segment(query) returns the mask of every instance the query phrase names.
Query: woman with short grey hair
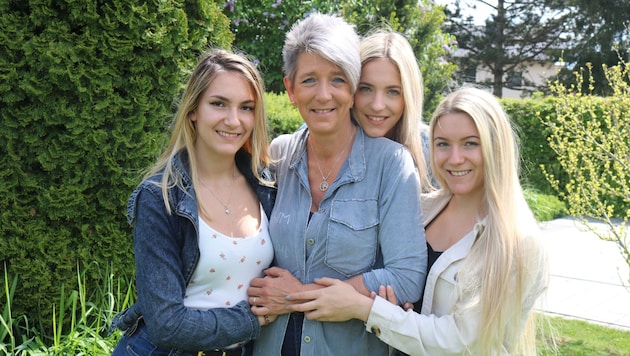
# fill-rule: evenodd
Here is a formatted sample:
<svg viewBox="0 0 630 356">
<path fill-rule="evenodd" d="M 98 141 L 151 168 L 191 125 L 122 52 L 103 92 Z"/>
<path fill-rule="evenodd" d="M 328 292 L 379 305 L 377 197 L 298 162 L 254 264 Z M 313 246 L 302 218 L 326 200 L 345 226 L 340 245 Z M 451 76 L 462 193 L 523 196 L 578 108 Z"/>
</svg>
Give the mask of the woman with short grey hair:
<svg viewBox="0 0 630 356">
<path fill-rule="evenodd" d="M 310 320 L 301 313 L 289 313 L 287 305 L 301 301 L 288 300 L 286 296 L 291 293 L 321 288 L 316 281 L 324 276 L 343 280 L 367 297 L 384 285 L 394 285 L 401 300 L 418 300 L 421 294 L 426 276 L 427 259 L 420 203 L 420 187 L 418 173 L 411 155 L 403 145 L 387 139 L 368 137 L 352 117 L 350 110 L 360 75 L 359 38 L 351 25 L 336 16 L 314 13 L 293 26 L 287 36 L 283 51 L 285 76 L 284 81 L 291 102 L 297 107 L 308 128 L 292 134 L 279 136 L 271 143 L 271 152 L 275 165 L 278 194 L 269 226 L 275 254 L 274 267 L 265 270 L 266 278 L 254 278 L 248 290 L 249 300 L 255 315 L 280 315 L 277 321 L 265 328 L 255 343 L 254 355 L 388 355 L 388 346 L 366 330 L 362 321 Z"/>
</svg>

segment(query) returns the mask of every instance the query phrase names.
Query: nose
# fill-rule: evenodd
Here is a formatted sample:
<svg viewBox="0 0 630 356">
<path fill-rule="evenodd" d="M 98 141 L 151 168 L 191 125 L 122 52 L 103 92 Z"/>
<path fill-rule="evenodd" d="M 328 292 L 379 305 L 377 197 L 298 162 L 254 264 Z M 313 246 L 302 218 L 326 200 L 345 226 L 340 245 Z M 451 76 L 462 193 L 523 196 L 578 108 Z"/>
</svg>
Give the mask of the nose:
<svg viewBox="0 0 630 356">
<path fill-rule="evenodd" d="M 233 127 L 238 125 L 239 119 L 239 108 L 237 107 L 231 107 L 228 111 L 225 118 L 224 119 L 226 126 Z"/>
<path fill-rule="evenodd" d="M 327 82 L 322 82 L 318 87 L 316 95 L 316 99 L 320 101 L 326 101 L 331 99 L 331 91 Z"/>
<path fill-rule="evenodd" d="M 383 93 L 378 92 L 377 91 L 373 97 L 373 100 L 371 101 L 370 106 L 374 111 L 379 111 L 385 108 L 384 99 Z"/>
<path fill-rule="evenodd" d="M 450 152 L 449 159 L 449 163 L 454 164 L 459 164 L 464 162 L 465 158 L 464 159 L 464 154 L 462 148 L 456 145 L 454 145 L 451 150 Z"/>
</svg>

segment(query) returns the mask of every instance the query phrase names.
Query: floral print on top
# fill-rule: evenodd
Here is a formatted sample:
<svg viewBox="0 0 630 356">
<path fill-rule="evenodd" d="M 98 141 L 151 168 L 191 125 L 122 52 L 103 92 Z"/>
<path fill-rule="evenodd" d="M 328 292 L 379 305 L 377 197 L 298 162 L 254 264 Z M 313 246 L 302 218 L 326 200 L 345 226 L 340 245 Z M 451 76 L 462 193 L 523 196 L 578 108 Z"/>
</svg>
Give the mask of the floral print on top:
<svg viewBox="0 0 630 356">
<path fill-rule="evenodd" d="M 220 307 L 230 307 L 247 298 L 247 289 L 252 279 L 261 276 L 264 269 L 268 268 L 273 259 L 273 248 L 268 231 L 268 220 L 261 206 L 261 223 L 257 233 L 250 236 L 233 238 L 220 233 L 208 225 L 203 219 L 199 217 L 199 241 L 200 259 L 192 278 L 186 290 L 184 301 L 186 307 L 203 310 Z"/>
</svg>

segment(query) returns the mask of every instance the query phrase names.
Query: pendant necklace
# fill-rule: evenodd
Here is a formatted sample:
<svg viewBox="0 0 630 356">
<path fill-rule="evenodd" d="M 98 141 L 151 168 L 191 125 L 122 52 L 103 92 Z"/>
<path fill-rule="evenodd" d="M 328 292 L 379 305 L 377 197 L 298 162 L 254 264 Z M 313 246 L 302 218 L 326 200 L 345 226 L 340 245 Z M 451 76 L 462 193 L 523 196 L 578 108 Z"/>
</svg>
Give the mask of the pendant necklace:
<svg viewBox="0 0 630 356">
<path fill-rule="evenodd" d="M 347 147 L 347 144 L 346 146 L 341 152 L 336 159 L 328 173 L 328 174 L 324 175 L 320 165 L 320 163 L 316 153 L 313 145 L 311 141 L 309 140 L 310 145 L 314 155 L 318 169 L 322 178 L 322 181 L 319 186 L 320 191 L 324 192 L 328 190 L 329 184 L 327 180 L 330 175 L 337 164 L 343 155 Z"/>
<path fill-rule="evenodd" d="M 227 203 L 224 204 L 218 197 L 204 182 L 200 180 L 200 182 L 211 194 L 224 208 L 225 209 L 224 211 L 226 215 L 229 215 L 230 213 L 229 205 L 231 200 L 233 189 L 234 182 L 236 178 L 235 172 L 235 168 L 233 167 L 232 177 L 232 181 L 230 187 L 230 191 Z"/>
</svg>

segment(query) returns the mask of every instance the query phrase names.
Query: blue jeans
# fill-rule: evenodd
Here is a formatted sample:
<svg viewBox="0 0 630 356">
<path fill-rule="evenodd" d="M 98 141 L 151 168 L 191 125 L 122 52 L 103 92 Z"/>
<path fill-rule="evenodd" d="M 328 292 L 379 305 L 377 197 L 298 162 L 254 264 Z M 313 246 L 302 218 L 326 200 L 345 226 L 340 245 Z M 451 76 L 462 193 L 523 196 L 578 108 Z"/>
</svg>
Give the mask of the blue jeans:
<svg viewBox="0 0 630 356">
<path fill-rule="evenodd" d="M 150 339 L 147 330 L 146 325 L 141 321 L 133 333 L 128 333 L 126 331 L 119 341 L 111 355 L 114 356 L 193 356 L 197 356 L 197 353 L 183 352 L 182 351 L 178 352 L 172 349 L 167 349 L 156 346 Z M 242 356 L 251 356 L 253 349 L 251 342 L 242 347 Z"/>
<path fill-rule="evenodd" d="M 126 332 L 121 338 L 113 351 L 112 356 L 126 356 L 130 355 L 147 356 L 165 356 L 172 355 L 171 350 L 158 347 L 151 342 L 144 323 L 140 323 L 135 331 L 129 335 Z"/>
</svg>

